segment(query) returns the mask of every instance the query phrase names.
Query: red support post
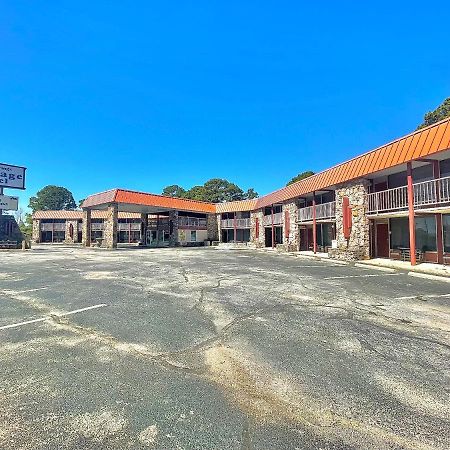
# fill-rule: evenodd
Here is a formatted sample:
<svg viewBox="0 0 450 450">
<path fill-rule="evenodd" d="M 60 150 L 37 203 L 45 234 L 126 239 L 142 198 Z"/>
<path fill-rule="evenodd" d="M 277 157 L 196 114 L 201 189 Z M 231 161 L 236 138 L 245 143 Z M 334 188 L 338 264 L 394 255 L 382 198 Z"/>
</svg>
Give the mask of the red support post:
<svg viewBox="0 0 450 450">
<path fill-rule="evenodd" d="M 312 209 L 313 215 L 313 249 L 314 255 L 317 251 L 317 239 L 316 220 L 316 209 L 315 192 L 313 192 L 313 198 L 312 205 L 313 211 Z"/>
<path fill-rule="evenodd" d="M 413 266 L 417 264 L 416 257 L 416 236 L 415 229 L 414 206 L 414 193 L 413 186 L 412 167 L 412 163 L 408 161 L 407 166 L 407 182 L 408 204 L 409 233 L 410 237 L 410 261 Z"/>
<path fill-rule="evenodd" d="M 274 218 L 273 203 L 271 206 L 271 229 L 272 245 L 272 249 L 276 248 L 275 247 L 275 240 L 274 223 Z"/>
<path fill-rule="evenodd" d="M 437 256 L 437 260 L 438 264 L 444 264 L 443 239 L 443 235 L 442 214 L 435 214 L 436 228 L 436 234 Z M 440 177 L 440 163 L 437 159 L 432 161 L 433 167 L 433 176 L 435 180 L 438 180 Z M 440 181 L 435 182 L 436 195 L 436 199 L 439 203 L 440 199 Z"/>
</svg>

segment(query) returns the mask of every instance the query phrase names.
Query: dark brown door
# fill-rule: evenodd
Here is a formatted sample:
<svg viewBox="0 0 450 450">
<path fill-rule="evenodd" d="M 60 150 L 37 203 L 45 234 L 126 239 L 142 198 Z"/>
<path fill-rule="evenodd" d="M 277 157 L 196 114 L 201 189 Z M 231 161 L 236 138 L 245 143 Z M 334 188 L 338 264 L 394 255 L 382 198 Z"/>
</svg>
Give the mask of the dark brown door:
<svg viewBox="0 0 450 450">
<path fill-rule="evenodd" d="M 384 258 L 389 258 L 389 236 L 388 223 L 376 224 L 376 253 L 377 257 Z"/>
</svg>

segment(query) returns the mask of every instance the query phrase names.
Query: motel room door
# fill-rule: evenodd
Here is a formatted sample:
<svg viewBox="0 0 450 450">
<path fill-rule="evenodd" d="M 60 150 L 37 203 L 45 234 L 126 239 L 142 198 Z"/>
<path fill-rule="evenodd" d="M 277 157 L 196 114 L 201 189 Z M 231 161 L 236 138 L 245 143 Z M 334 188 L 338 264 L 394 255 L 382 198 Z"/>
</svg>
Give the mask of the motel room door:
<svg viewBox="0 0 450 450">
<path fill-rule="evenodd" d="M 389 228 L 387 223 L 376 223 L 376 256 L 380 258 L 389 258 Z"/>
</svg>

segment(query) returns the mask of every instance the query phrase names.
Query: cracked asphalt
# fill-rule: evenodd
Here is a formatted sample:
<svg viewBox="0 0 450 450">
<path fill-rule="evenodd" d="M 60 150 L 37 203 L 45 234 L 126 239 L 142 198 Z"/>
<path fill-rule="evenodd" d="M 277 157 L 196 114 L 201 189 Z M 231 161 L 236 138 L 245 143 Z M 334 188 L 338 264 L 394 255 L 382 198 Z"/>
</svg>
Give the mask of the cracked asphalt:
<svg viewBox="0 0 450 450">
<path fill-rule="evenodd" d="M 0 252 L 0 449 L 8 449 L 344 449 L 450 449 L 449 357 L 450 353 L 450 283 L 412 277 L 402 273 L 254 250 L 190 249 L 122 249 L 113 252 L 91 249 L 39 246 L 28 252 Z"/>
</svg>

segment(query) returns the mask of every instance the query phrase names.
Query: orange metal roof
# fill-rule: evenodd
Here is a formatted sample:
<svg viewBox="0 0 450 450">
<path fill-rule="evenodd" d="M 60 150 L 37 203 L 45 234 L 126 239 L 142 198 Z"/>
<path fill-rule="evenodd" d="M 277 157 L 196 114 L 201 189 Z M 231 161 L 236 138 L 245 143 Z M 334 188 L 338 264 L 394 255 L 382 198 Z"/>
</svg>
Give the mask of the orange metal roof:
<svg viewBox="0 0 450 450">
<path fill-rule="evenodd" d="M 187 199 L 177 198 L 154 194 L 133 191 L 121 189 L 114 189 L 89 196 L 82 204 L 83 208 L 96 206 L 109 203 L 123 203 L 150 206 L 158 208 L 207 213 L 215 213 L 215 205 L 211 203 Z"/>
<path fill-rule="evenodd" d="M 62 219 L 75 220 L 83 218 L 83 210 L 42 210 L 40 211 L 36 211 L 32 216 L 33 219 Z M 92 210 L 91 214 L 91 218 L 96 219 L 103 219 L 107 217 L 107 210 Z M 118 218 L 123 219 L 139 218 L 141 217 L 140 213 L 118 212 Z"/>
<path fill-rule="evenodd" d="M 236 212 L 253 210 L 288 200 L 331 187 L 335 185 L 369 175 L 410 161 L 428 156 L 450 148 L 450 118 L 444 120 L 400 138 L 352 159 L 342 163 L 257 199 L 230 202 L 215 204 L 186 199 L 168 197 L 159 195 L 119 189 L 115 189 L 90 196 L 85 201 L 82 206 L 85 208 L 115 202 L 151 206 L 162 208 L 209 213 Z"/>
<path fill-rule="evenodd" d="M 428 156 L 438 152 L 450 149 L 450 117 L 437 123 L 414 132 L 357 157 L 281 189 L 259 198 L 256 204 L 256 209 L 275 203 L 284 201 L 330 187 L 334 185 L 369 175 L 376 172 L 410 161 Z"/>
</svg>

